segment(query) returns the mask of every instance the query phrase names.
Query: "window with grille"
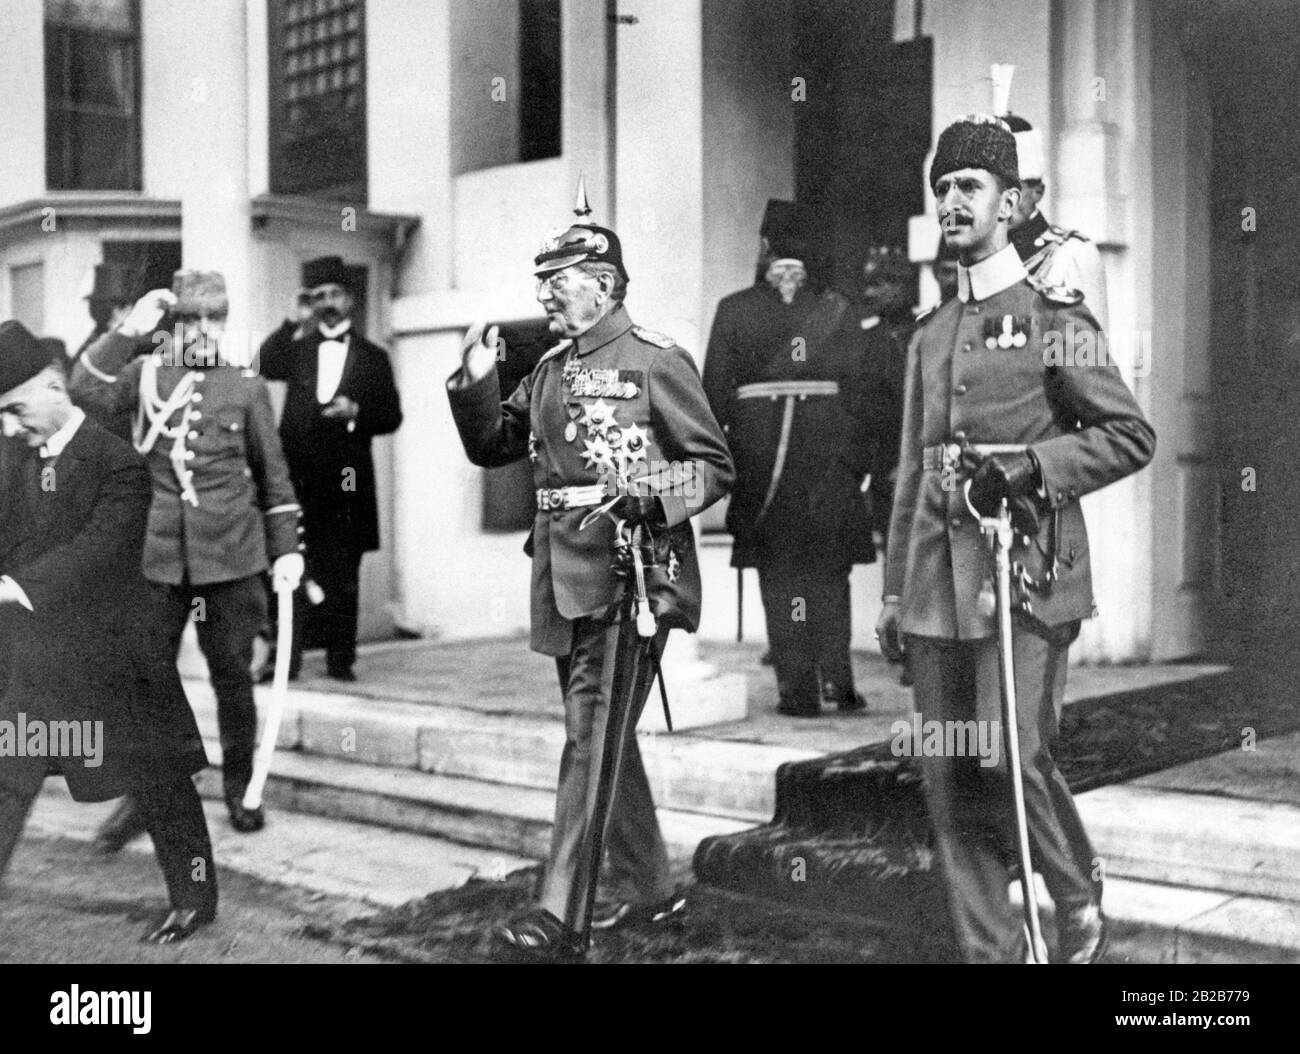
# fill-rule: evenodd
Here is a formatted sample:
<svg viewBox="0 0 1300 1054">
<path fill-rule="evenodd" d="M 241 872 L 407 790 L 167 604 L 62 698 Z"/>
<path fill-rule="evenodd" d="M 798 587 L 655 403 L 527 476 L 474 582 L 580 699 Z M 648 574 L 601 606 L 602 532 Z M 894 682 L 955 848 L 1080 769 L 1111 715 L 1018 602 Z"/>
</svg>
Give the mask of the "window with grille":
<svg viewBox="0 0 1300 1054">
<path fill-rule="evenodd" d="M 306 195 L 364 202 L 366 190 L 366 161 L 364 0 L 271 0 L 268 6 L 270 25 L 271 188 L 274 193 Z"/>
<path fill-rule="evenodd" d="M 44 0 L 44 28 L 46 121 L 46 183 L 50 190 L 141 190 L 141 138 L 139 92 L 139 12 L 137 0 Z"/>
</svg>

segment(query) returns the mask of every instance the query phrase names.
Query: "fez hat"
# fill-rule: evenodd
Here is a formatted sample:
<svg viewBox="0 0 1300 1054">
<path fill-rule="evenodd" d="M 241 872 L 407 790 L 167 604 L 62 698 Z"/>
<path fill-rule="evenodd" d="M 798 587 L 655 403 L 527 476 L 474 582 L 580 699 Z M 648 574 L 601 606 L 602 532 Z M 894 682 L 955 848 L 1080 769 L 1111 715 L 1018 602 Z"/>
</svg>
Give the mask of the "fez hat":
<svg viewBox="0 0 1300 1054">
<path fill-rule="evenodd" d="M 543 243 L 541 251 L 535 258 L 535 274 L 539 277 L 579 263 L 588 262 L 607 263 L 615 267 L 624 282 L 630 281 L 623 263 L 621 243 L 616 233 L 612 229 L 589 223 L 576 223 L 560 233 L 549 236 Z"/>
<path fill-rule="evenodd" d="M 353 293 L 353 281 L 343 260 L 338 256 L 326 256 L 309 261 L 302 266 L 303 287 L 313 289 L 326 285 L 337 285 L 346 289 L 349 293 Z"/>
<path fill-rule="evenodd" d="M 767 240 L 770 249 L 777 257 L 787 257 L 805 260 L 809 252 L 814 225 L 811 211 L 805 206 L 794 202 L 776 199 L 768 200 L 759 234 Z"/>
<path fill-rule="evenodd" d="M 1033 180 L 1042 181 L 1045 176 L 1046 167 L 1041 135 L 1025 118 L 1014 114 L 1005 114 L 1002 119 L 1013 132 L 1016 143 L 1018 168 L 1021 180 Z"/>
<path fill-rule="evenodd" d="M 173 277 L 172 291 L 178 300 L 172 310 L 176 316 L 221 316 L 227 313 L 229 305 L 224 277 L 220 272 L 192 270 L 177 270 Z"/>
<path fill-rule="evenodd" d="M 1016 140 L 1012 132 L 1001 119 L 985 115 L 968 115 L 949 125 L 940 135 L 929 173 L 929 182 L 932 189 L 940 178 L 951 172 L 967 168 L 983 169 L 998 177 L 1011 186 L 1018 186 L 1020 179 L 1017 157 Z"/>
<path fill-rule="evenodd" d="M 7 393 L 34 377 L 56 360 L 60 350 L 35 337 L 22 323 L 13 320 L 0 323 L 0 393 Z"/>
<path fill-rule="evenodd" d="M 133 269 L 118 264 L 101 264 L 94 267 L 94 286 L 84 299 L 108 301 L 114 303 L 131 303 L 137 298 L 138 277 Z"/>
</svg>

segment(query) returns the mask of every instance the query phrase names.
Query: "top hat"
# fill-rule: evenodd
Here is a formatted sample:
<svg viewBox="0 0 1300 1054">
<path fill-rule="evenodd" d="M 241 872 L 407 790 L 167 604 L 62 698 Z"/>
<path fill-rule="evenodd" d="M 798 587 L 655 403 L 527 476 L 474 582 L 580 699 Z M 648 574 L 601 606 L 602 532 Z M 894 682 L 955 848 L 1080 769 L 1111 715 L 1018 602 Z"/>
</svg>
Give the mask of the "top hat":
<svg viewBox="0 0 1300 1054">
<path fill-rule="evenodd" d="M 308 289 L 314 289 L 326 285 L 337 285 L 353 293 L 353 280 L 342 258 L 338 256 L 325 256 L 307 262 L 302 267 L 303 286 Z"/>
<path fill-rule="evenodd" d="M 55 361 L 60 349 L 52 347 L 34 336 L 22 323 L 13 320 L 0 323 L 0 394 L 9 392 L 34 377 Z"/>
</svg>

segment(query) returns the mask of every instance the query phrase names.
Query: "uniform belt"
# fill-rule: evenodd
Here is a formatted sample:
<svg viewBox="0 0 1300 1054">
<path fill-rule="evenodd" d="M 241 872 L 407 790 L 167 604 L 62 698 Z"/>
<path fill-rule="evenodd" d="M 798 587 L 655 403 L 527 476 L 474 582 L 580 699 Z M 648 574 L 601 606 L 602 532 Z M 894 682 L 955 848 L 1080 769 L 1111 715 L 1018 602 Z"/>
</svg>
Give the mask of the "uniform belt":
<svg viewBox="0 0 1300 1054">
<path fill-rule="evenodd" d="M 605 487 L 602 483 L 584 486 L 573 486 L 554 488 L 540 488 L 535 491 L 538 511 L 564 510 L 591 507 L 601 504 L 607 496 Z"/>
<path fill-rule="evenodd" d="M 839 384 L 835 381 L 770 381 L 752 383 L 738 387 L 736 394 L 738 399 L 766 398 L 775 399 L 790 397 L 801 398 L 827 396 L 837 396 L 839 392 Z"/>
<path fill-rule="evenodd" d="M 922 471 L 943 471 L 960 469 L 962 450 L 967 450 L 981 456 L 987 456 L 993 454 L 1023 452 L 1026 448 L 1026 444 L 969 444 L 963 445 L 955 442 L 922 448 Z"/>
</svg>

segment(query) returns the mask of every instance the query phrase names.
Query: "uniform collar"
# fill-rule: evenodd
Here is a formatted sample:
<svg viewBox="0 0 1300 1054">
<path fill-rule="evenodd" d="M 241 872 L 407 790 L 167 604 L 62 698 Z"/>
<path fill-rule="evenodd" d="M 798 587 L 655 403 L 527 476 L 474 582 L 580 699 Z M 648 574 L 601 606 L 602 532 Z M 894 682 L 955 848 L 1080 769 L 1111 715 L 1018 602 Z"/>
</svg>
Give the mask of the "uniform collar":
<svg viewBox="0 0 1300 1054">
<path fill-rule="evenodd" d="M 1014 245 L 1008 244 L 1001 249 L 970 267 L 958 264 L 958 297 L 963 302 L 982 301 L 1022 281 L 1028 276 Z"/>
<path fill-rule="evenodd" d="M 595 324 L 592 328 L 572 339 L 577 355 L 586 355 L 610 343 L 630 330 L 633 325 L 623 304 L 618 304 Z"/>
<path fill-rule="evenodd" d="M 74 406 L 67 422 L 57 431 L 48 438 L 38 451 L 40 458 L 56 458 L 60 456 L 79 428 L 85 420 L 85 412 L 80 408 Z"/>
</svg>

